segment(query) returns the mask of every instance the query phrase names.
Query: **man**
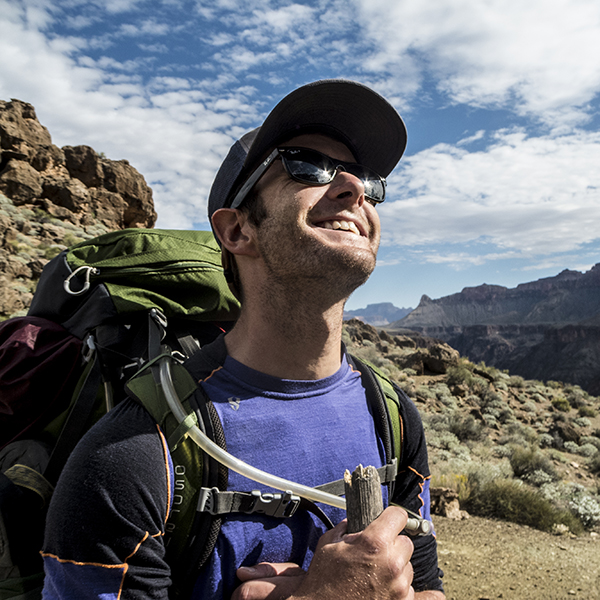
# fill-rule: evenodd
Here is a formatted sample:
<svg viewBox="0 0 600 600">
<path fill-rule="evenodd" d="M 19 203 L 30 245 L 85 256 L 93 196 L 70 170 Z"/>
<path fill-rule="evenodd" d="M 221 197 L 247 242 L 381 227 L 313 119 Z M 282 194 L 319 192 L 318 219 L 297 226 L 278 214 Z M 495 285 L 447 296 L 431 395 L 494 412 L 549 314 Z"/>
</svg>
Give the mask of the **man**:
<svg viewBox="0 0 600 600">
<path fill-rule="evenodd" d="M 375 205 L 385 199 L 385 179 L 402 155 L 407 140 L 404 125 L 395 110 L 380 95 L 357 83 L 336 80 L 316 82 L 293 91 L 274 108 L 260 128 L 235 143 L 217 175 L 208 201 L 212 227 L 222 247 L 224 264 L 233 289 L 242 301 L 241 314 L 232 331 L 186 363 L 219 416 L 229 453 L 254 466 L 311 488 L 336 479 L 359 464 L 384 465 L 381 437 L 373 421 L 359 372 L 349 363 L 341 344 L 343 306 L 351 292 L 366 281 L 375 265 L 381 230 Z M 171 566 L 166 562 L 163 536 L 170 509 L 173 467 L 161 431 L 140 405 L 127 401 L 109 413 L 83 440 L 65 468 L 50 508 L 44 554 L 47 598 L 165 598 L 169 591 Z M 335 598 L 444 599 L 437 564 L 435 539 L 398 536 L 407 521 L 403 509 L 390 508 L 361 534 L 345 536 L 344 511 L 326 505 L 319 516 L 300 509 L 289 518 L 233 513 L 224 517 L 216 545 L 196 581 L 190 598 L 297 598 L 329 600 Z M 415 407 L 402 397 L 403 447 L 394 500 L 428 517 L 428 467 L 422 427 Z M 227 489 L 271 491 L 230 470 Z M 202 367 L 203 356 L 217 356 L 216 369 L 206 372 Z M 339 525 L 326 533 L 328 519 Z"/>
</svg>

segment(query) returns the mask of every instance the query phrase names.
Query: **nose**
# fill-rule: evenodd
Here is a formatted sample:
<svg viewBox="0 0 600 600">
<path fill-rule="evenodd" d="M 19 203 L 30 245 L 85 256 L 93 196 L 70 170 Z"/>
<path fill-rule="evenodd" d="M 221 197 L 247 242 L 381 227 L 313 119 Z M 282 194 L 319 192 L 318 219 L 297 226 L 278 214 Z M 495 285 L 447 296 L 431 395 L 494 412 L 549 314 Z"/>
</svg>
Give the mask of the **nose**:
<svg viewBox="0 0 600 600">
<path fill-rule="evenodd" d="M 350 204 L 356 203 L 359 207 L 365 202 L 364 185 L 361 179 L 346 171 L 343 166 L 339 165 L 336 170 L 336 174 L 333 180 L 329 185 L 328 191 L 328 195 L 333 198 L 344 201 Z"/>
</svg>

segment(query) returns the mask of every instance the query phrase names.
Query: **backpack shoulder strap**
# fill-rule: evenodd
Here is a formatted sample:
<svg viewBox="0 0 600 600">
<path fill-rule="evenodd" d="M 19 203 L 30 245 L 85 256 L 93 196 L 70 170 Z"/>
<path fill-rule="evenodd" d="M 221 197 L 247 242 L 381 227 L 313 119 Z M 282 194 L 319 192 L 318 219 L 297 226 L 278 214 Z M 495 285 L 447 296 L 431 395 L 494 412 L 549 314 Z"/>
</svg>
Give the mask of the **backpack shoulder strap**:
<svg viewBox="0 0 600 600">
<path fill-rule="evenodd" d="M 349 363 L 361 373 L 363 384 L 365 388 L 368 401 L 373 410 L 376 427 L 382 438 L 386 455 L 389 463 L 395 458 L 399 463 L 402 455 L 403 437 L 403 430 L 400 406 L 401 401 L 400 396 L 401 392 L 381 371 L 371 364 L 349 354 Z"/>
<path fill-rule="evenodd" d="M 168 538 L 167 558 L 172 567 L 174 584 L 171 593 L 172 597 L 188 597 L 199 572 L 214 548 L 221 525 L 222 515 L 197 510 L 203 489 L 227 490 L 228 470 L 203 452 L 193 441 L 186 437 L 188 426 L 187 421 L 178 424 L 171 412 L 159 382 L 153 372 L 153 362 L 169 357 L 175 389 L 187 412 L 191 424 L 198 425 L 216 443 L 226 450 L 224 435 L 217 413 L 198 382 L 220 367 L 227 354 L 225 344 L 222 337 L 198 350 L 182 364 L 163 350 L 154 352 L 154 358 L 128 382 L 127 389 L 131 397 L 141 403 L 161 426 L 167 438 L 173 464 L 176 483 L 181 479 L 181 487 L 192 492 L 176 494 L 177 510 L 172 512 L 167 528 Z"/>
</svg>

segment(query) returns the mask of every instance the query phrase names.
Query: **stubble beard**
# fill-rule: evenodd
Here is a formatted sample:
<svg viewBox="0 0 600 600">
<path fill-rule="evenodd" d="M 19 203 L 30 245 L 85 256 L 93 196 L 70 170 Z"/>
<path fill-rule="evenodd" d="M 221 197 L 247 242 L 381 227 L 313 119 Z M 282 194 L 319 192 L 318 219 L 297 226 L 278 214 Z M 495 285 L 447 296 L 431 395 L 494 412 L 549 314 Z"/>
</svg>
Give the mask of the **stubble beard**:
<svg viewBox="0 0 600 600">
<path fill-rule="evenodd" d="M 310 235 L 297 225 L 291 229 L 290 223 L 268 216 L 260 225 L 257 232 L 257 239 L 268 277 L 268 285 L 286 295 L 290 302 L 308 301 L 317 306 L 322 304 L 328 306 L 347 299 L 353 291 L 365 283 L 373 271 L 376 263 L 376 244 L 374 249 L 345 247 L 337 248 L 328 246 L 318 239 Z"/>
</svg>

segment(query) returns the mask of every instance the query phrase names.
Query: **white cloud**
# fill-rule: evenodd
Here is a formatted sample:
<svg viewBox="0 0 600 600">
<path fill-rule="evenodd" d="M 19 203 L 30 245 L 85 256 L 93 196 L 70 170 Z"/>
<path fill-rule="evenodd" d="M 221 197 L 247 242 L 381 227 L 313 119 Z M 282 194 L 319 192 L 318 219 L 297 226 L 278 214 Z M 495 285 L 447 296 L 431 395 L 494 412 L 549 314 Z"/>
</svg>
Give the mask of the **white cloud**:
<svg viewBox="0 0 600 600">
<path fill-rule="evenodd" d="M 160 36 L 165 35 L 170 32 L 171 28 L 167 24 L 158 22 L 152 19 L 146 19 L 137 24 L 128 23 L 122 24 L 118 32 L 123 35 L 134 37 L 152 35 L 158 35 Z"/>
<path fill-rule="evenodd" d="M 402 160 L 403 166 L 391 179 L 389 197 L 397 200 L 384 203 L 379 209 L 384 225 L 384 243 L 406 247 L 458 243 L 494 244 L 500 252 L 513 251 L 523 256 L 547 255 L 574 251 L 586 244 L 599 239 L 600 203 L 600 133 L 579 131 L 566 136 L 529 138 L 521 131 L 504 131 L 496 134 L 495 142 L 484 151 L 472 152 L 447 145 L 439 145 Z"/>
<path fill-rule="evenodd" d="M 425 3 L 418 0 L 391 2 L 387 0 L 357 0 L 360 10 L 360 18 L 378 45 L 366 64 L 372 69 L 394 74 L 406 63 L 416 63 L 437 78 L 437 87 L 455 102 L 481 106 L 516 106 L 520 113 L 532 115 L 554 126 L 558 123 L 574 124 L 586 120 L 586 105 L 600 90 L 600 4 L 595 0 L 491 0 L 484 2 L 477 0 L 431 0 Z"/>
<path fill-rule="evenodd" d="M 457 146 L 461 146 L 468 145 L 476 141 L 482 140 L 486 134 L 485 130 L 480 130 L 471 136 L 462 139 L 455 143 Z"/>
</svg>

